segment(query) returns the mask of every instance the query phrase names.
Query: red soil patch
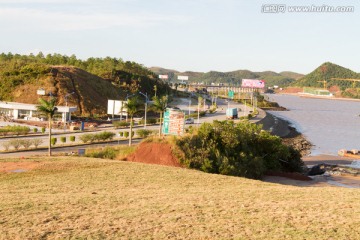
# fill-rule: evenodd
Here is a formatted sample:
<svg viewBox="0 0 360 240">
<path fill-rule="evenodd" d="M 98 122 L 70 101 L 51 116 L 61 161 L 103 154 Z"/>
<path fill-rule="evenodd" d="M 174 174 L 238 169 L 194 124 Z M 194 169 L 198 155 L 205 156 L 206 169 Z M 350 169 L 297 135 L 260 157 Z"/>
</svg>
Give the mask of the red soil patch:
<svg viewBox="0 0 360 240">
<path fill-rule="evenodd" d="M 28 171 L 33 169 L 40 165 L 40 163 L 36 162 L 0 162 L 0 172 L 7 172 L 24 171 Z"/>
<path fill-rule="evenodd" d="M 174 155 L 172 152 L 172 148 L 170 144 L 164 143 L 148 143 L 144 142 L 139 145 L 135 152 L 131 154 L 127 157 L 127 161 L 136 162 L 146 163 L 150 164 L 154 164 L 170 166 L 181 167 L 181 166 L 178 160 Z"/>
<path fill-rule="evenodd" d="M 268 171 L 264 174 L 268 176 L 273 176 L 289 178 L 290 179 L 304 181 L 308 181 L 312 180 L 311 178 L 302 174 L 294 172 L 295 173 L 287 172 L 280 172 L 272 171 Z"/>
<path fill-rule="evenodd" d="M 278 92 L 280 93 L 295 93 L 302 92 L 303 90 L 303 88 L 295 87 L 289 87 L 282 90 Z"/>
</svg>

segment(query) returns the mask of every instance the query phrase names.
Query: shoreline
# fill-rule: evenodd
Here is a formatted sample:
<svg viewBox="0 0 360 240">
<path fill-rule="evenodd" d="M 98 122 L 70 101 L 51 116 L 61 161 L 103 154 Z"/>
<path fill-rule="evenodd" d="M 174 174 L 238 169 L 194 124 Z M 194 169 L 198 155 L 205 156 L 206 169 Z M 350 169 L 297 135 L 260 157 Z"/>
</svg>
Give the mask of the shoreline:
<svg viewBox="0 0 360 240">
<path fill-rule="evenodd" d="M 302 133 L 298 132 L 296 128 L 292 127 L 290 122 L 281 118 L 279 118 L 270 113 L 266 112 L 266 116 L 257 123 L 262 124 L 262 128 L 281 138 L 284 144 L 294 147 L 294 149 L 299 150 L 302 156 L 302 158 L 309 155 L 313 146 L 304 136 Z"/>
<path fill-rule="evenodd" d="M 303 134 L 299 132 L 293 127 L 289 121 L 277 117 L 266 111 L 266 117 L 259 122 L 259 124 L 263 124 L 263 129 L 270 131 L 274 135 L 281 137 L 284 144 L 291 146 L 300 151 L 302 156 L 301 158 L 307 168 L 311 168 L 313 166 L 323 164 L 335 166 L 349 165 L 356 159 L 344 157 L 323 154 L 314 156 L 310 156 L 312 145 L 309 141 L 307 141 Z M 265 181 L 279 184 L 290 185 L 301 187 L 335 187 L 356 188 L 360 188 L 360 179 L 357 174 L 333 173 L 329 172 L 328 174 L 312 176 L 312 181 L 306 181 L 294 178 L 290 178 L 281 175 L 275 176 L 265 176 L 263 180 Z"/>
<path fill-rule="evenodd" d="M 283 95 L 287 95 L 296 96 L 304 98 L 309 98 L 320 99 L 331 100 L 348 101 L 352 101 L 359 102 L 360 100 L 360 99 L 353 98 L 349 98 L 333 97 L 325 97 L 313 95 L 309 95 L 298 93 L 282 93 L 280 92 L 275 94 Z"/>
</svg>

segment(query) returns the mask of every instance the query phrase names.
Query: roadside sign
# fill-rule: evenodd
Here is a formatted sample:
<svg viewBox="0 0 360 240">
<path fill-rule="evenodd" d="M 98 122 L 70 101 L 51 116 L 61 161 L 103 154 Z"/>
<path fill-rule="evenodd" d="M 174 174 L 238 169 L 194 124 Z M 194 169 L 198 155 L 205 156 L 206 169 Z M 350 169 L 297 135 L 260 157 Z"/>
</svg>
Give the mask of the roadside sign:
<svg viewBox="0 0 360 240">
<path fill-rule="evenodd" d="M 233 90 L 229 90 L 228 95 L 229 98 L 233 99 L 234 97 L 234 91 Z"/>
<path fill-rule="evenodd" d="M 45 95 L 46 94 L 45 89 L 44 89 L 41 88 L 37 90 L 37 95 Z"/>
<path fill-rule="evenodd" d="M 190 78 L 187 76 L 178 76 L 177 79 L 180 80 L 184 81 L 185 79 L 186 81 Z"/>
<path fill-rule="evenodd" d="M 164 123 L 162 129 L 162 133 L 166 135 L 179 135 L 183 134 L 184 128 L 184 122 L 185 114 L 181 110 L 173 109 L 167 109 L 164 113 Z"/>
<path fill-rule="evenodd" d="M 159 78 L 162 79 L 168 79 L 168 75 L 159 75 Z"/>
<path fill-rule="evenodd" d="M 246 88 L 264 88 L 265 86 L 265 82 L 264 80 L 252 79 L 242 79 L 242 83 L 241 87 Z"/>
</svg>

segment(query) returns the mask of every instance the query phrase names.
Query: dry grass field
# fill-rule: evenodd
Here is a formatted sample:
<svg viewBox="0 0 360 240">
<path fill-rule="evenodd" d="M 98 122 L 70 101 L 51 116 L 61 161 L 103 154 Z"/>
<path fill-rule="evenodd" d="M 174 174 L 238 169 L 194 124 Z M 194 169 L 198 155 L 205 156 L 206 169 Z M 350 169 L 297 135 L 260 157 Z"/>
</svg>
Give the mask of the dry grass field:
<svg viewBox="0 0 360 240">
<path fill-rule="evenodd" d="M 180 168 L 99 159 L 59 157 L 55 158 L 17 160 L 32 163 L 32 170 L 17 173 L 0 171 L 0 239 L 180 239 L 360 239 L 360 190 L 330 187 L 295 187 L 240 178 L 216 175 Z M 11 160 L 0 160 L 0 167 L 5 162 Z"/>
</svg>

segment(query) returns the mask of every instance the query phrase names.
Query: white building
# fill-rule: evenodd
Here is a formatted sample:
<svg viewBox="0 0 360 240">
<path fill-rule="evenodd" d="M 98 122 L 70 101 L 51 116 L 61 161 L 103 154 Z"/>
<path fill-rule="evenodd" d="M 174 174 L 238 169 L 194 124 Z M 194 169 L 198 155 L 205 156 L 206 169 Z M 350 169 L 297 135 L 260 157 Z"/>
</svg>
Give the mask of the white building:
<svg viewBox="0 0 360 240">
<path fill-rule="evenodd" d="M 13 102 L 4 102 L 0 101 L 0 114 L 13 119 L 19 119 L 35 121 L 39 121 L 44 120 L 43 118 L 37 110 L 36 106 L 38 106 L 34 104 L 30 104 Z M 78 107 L 61 106 L 57 106 L 58 109 L 55 118 L 61 119 L 62 122 L 71 120 L 71 113 L 76 111 Z"/>
</svg>

